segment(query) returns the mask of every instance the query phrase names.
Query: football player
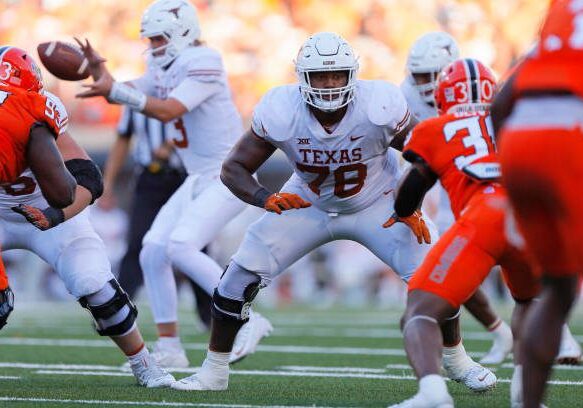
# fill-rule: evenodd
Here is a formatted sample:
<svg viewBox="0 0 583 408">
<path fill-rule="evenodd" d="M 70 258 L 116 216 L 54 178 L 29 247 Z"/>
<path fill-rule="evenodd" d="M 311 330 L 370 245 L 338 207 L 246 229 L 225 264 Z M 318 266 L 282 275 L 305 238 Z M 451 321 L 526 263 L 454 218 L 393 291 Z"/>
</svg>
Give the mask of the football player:
<svg viewBox="0 0 583 408">
<path fill-rule="evenodd" d="M 387 82 L 357 80 L 358 62 L 349 44 L 337 34 L 323 31 L 308 38 L 299 51 L 295 65 L 299 83 L 276 87 L 269 91 L 255 108 L 251 129 L 246 132 L 223 164 L 221 179 L 242 200 L 267 211 L 258 221 L 251 225 L 213 295 L 213 315 L 210 344 L 205 361 L 198 373 L 176 383 L 173 387 L 182 390 L 225 390 L 228 386 L 229 369 L 228 362 L 236 333 L 249 317 L 248 309 L 259 289 L 267 285 L 283 270 L 316 247 L 337 239 L 353 240 L 364 245 L 407 281 L 430 249 L 429 243 L 438 237 L 434 225 L 419 212 L 403 218 L 389 217 L 399 172 L 398 153 L 390 147 L 401 148 L 405 138 L 416 123 L 399 88 Z M 446 368 L 451 377 L 462 380 L 471 388 L 483 390 L 495 383 L 495 376 L 469 358 L 461 347 L 457 347 L 454 355 L 445 355 Z M 252 175 L 278 148 L 284 152 L 294 168 L 294 173 L 279 192 L 269 192 Z"/>
<path fill-rule="evenodd" d="M 506 192 L 496 181 L 500 174 L 495 152 L 493 133 L 489 110 L 496 86 L 493 73 L 479 61 L 472 59 L 461 59 L 447 66 L 440 74 L 435 92 L 436 105 L 440 116 L 426 120 L 414 129 L 410 140 L 404 148 L 403 157 L 413 165 L 400 185 L 394 205 L 396 215 L 402 218 L 411 216 L 421 204 L 425 193 L 439 180 L 449 196 L 456 221 L 445 233 L 431 250 L 409 283 L 407 307 L 402 320 L 402 328 L 408 358 L 419 380 L 419 393 L 395 407 L 453 407 L 453 400 L 449 394 L 444 379 L 439 375 L 442 344 L 439 326 L 460 308 L 480 285 L 494 265 L 500 264 L 511 292 L 517 304 L 513 315 L 514 339 L 520 339 L 516 324 L 520 321 L 530 302 L 540 289 L 536 275 L 529 266 L 525 255 L 508 243 L 504 233 Z"/>
<path fill-rule="evenodd" d="M 56 208 L 62 208 L 71 204 L 75 196 L 75 181 L 64 165 L 55 143 L 55 136 L 58 132 L 60 120 L 53 100 L 40 93 L 43 87 L 41 73 L 35 62 L 24 50 L 15 47 L 1 46 L 0 52 L 0 187 L 7 188 L 28 165 L 38 177 L 38 185 L 46 200 Z M 11 290 L 3 263 L 0 256 L 0 329 L 5 325 L 14 305 L 14 296 Z"/>
<path fill-rule="evenodd" d="M 578 286 L 583 270 L 583 183 L 583 166 L 581 159 L 583 148 L 582 120 L 583 116 L 583 86 L 580 77 L 583 66 L 583 34 L 581 22 L 583 18 L 583 2 L 570 0 L 556 0 L 551 4 L 540 34 L 537 47 L 518 67 L 497 98 L 493 108 L 494 126 L 498 131 L 503 179 L 519 229 L 529 249 L 542 269 L 544 279 L 540 301 L 534 304 L 524 323 L 525 340 L 521 350 L 523 391 L 523 407 L 539 407 L 543 399 L 544 390 L 561 337 L 562 327 L 577 296 Z"/>
<path fill-rule="evenodd" d="M 406 65 L 407 71 L 407 76 L 401 84 L 401 89 L 412 111 L 418 119 L 422 121 L 437 116 L 437 110 L 435 106 L 434 94 L 438 75 L 445 66 L 459 58 L 459 48 L 454 38 L 446 32 L 430 32 L 420 37 L 413 45 L 409 51 Z M 481 289 L 478 289 L 464 305 L 475 318 L 481 322 L 484 326 L 494 337 L 493 345 L 487 354 L 479 361 L 483 364 L 501 364 L 512 350 L 513 339 L 511 330 L 507 323 L 502 320 L 490 306 L 488 299 Z M 437 201 L 437 207 L 436 224 L 441 235 L 453 224 L 454 220 L 447 193 L 438 183 L 427 194 Z"/>
<path fill-rule="evenodd" d="M 169 367 L 187 367 L 189 363 L 178 336 L 176 284 L 171 266 L 189 276 L 211 295 L 218 283 L 223 270 L 215 261 L 202 251 L 218 234 L 225 225 L 244 209 L 245 204 L 232 194 L 221 182 L 219 176 L 221 164 L 242 131 L 242 123 L 231 96 L 221 56 L 217 51 L 206 46 L 200 40 L 200 26 L 196 9 L 187 0 L 157 0 L 146 9 L 141 20 L 141 37 L 151 42 L 145 75 L 128 83 L 115 82 L 99 56 L 88 43 L 80 44 L 91 62 L 90 67 L 95 80 L 80 97 L 105 96 L 109 102 L 123 104 L 166 123 L 165 129 L 168 140 L 173 144 L 189 175 L 182 185 L 161 209 L 144 238 L 140 259 L 145 282 L 159 337 L 154 349 L 154 356 L 163 365 Z M 258 342 L 272 330 L 270 323 L 258 313 L 253 313 L 250 322 L 238 337 L 238 349 L 242 352 L 232 362 L 253 352 Z"/>
<path fill-rule="evenodd" d="M 175 381 L 173 377 L 158 367 L 149 354 L 136 323 L 137 310 L 120 287 L 112 274 L 103 243 L 92 229 L 86 212 L 82 211 L 101 194 L 102 186 L 101 175 L 97 167 L 66 132 L 68 117 L 65 107 L 57 97 L 42 89 L 42 82 L 39 75 L 34 90 L 29 88 L 29 82 L 22 80 L 39 69 L 21 62 L 33 63 L 31 57 L 19 48 L 0 49 L 0 67 L 11 67 L 1 79 L 0 87 L 6 99 L 0 106 L 2 129 L 16 137 L 37 122 L 45 123 L 56 140 L 58 163 L 52 159 L 53 153 L 44 151 L 42 159 L 68 170 L 76 182 L 76 193 L 68 194 L 75 200 L 63 199 L 55 201 L 43 195 L 41 180 L 45 179 L 46 175 L 36 170 L 35 160 L 30 162 L 30 169 L 26 169 L 26 163 L 21 161 L 15 168 L 23 171 L 0 186 L 0 246 L 5 250 L 18 248 L 32 251 L 49 264 L 62 279 L 67 289 L 93 317 L 99 335 L 110 336 L 127 357 L 133 372 L 139 384 L 148 387 L 166 387 Z M 28 99 L 28 104 L 16 105 L 16 100 L 21 95 Z M 2 83 L 13 84 L 7 88 Z"/>
</svg>

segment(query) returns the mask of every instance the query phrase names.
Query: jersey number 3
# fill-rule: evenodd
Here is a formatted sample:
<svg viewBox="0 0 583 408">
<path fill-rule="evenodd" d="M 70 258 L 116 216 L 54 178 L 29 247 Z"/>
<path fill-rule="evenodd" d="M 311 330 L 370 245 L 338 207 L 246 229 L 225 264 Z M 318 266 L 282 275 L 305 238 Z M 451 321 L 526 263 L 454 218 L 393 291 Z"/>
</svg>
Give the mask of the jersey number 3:
<svg viewBox="0 0 583 408">
<path fill-rule="evenodd" d="M 184 148 L 188 147 L 188 139 L 186 129 L 183 122 L 182 118 L 180 118 L 174 121 L 174 127 L 178 130 L 179 130 L 181 134 L 181 139 L 175 138 L 173 140 L 174 143 L 177 148 Z"/>
<path fill-rule="evenodd" d="M 461 170 L 468 165 L 481 158 L 488 156 L 491 152 L 489 145 L 495 148 L 492 123 L 489 115 L 487 116 L 473 116 L 453 121 L 446 124 L 443 129 L 446 142 L 450 142 L 456 137 L 460 137 L 465 148 L 473 148 L 474 152 L 468 155 L 461 155 L 455 158 L 454 162 L 457 168 Z"/>
</svg>

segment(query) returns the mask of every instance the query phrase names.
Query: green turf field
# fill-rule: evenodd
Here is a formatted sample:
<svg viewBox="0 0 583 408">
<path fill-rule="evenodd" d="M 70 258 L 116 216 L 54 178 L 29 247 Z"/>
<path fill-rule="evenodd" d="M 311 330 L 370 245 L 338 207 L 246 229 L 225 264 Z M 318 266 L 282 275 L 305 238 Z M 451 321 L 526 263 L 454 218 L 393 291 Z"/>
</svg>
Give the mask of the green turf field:
<svg viewBox="0 0 583 408">
<path fill-rule="evenodd" d="M 92 332 L 88 315 L 76 303 L 18 304 L 9 324 L 0 334 L 0 407 L 105 407 L 128 406 L 211 407 L 383 407 L 413 395 L 416 390 L 416 383 L 405 358 L 398 326 L 399 310 L 320 310 L 294 309 L 263 312 L 273 322 L 275 330 L 272 336 L 264 341 L 258 352 L 232 367 L 228 392 L 182 392 L 170 390 L 150 390 L 137 387 L 132 376 L 119 368 L 125 360 L 108 339 L 100 338 Z M 497 388 L 484 394 L 473 394 L 457 383 L 448 383 L 457 407 L 509 407 L 509 382 L 511 367 L 508 361 L 496 370 L 499 381 Z M 547 400 L 550 407 L 575 407 L 583 405 L 583 367 L 557 367 Z M 196 334 L 192 315 L 185 310 L 180 313 L 183 324 L 182 334 L 193 368 L 201 364 L 206 347 L 207 334 Z M 489 336 L 470 318 L 464 315 L 465 348 L 478 355 L 490 346 Z M 140 321 L 147 340 L 155 341 L 154 328 L 146 305 L 141 305 Z M 583 312 L 579 309 L 574 315 L 572 330 L 583 341 Z M 195 368 L 173 373 L 178 378 L 188 376 Z"/>
</svg>

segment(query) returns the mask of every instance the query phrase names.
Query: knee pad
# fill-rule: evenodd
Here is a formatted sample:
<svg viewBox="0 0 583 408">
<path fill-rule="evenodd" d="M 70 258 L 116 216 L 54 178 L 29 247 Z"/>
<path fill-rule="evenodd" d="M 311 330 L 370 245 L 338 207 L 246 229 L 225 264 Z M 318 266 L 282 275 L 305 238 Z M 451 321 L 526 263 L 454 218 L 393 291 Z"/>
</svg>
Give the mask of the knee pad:
<svg viewBox="0 0 583 408">
<path fill-rule="evenodd" d="M 0 291 L 0 330 L 6 325 L 8 317 L 14 308 L 14 295 L 9 286 L 3 290 Z"/>
<path fill-rule="evenodd" d="M 258 275 L 241 267 L 232 261 L 220 281 L 219 285 L 215 290 L 213 294 L 213 299 L 212 314 L 215 319 L 226 319 L 242 321 L 247 321 L 249 318 L 249 310 L 252 302 L 262 287 L 261 280 Z"/>
<path fill-rule="evenodd" d="M 88 309 L 94 320 L 95 328 L 99 335 L 104 336 L 123 336 L 133 329 L 138 313 L 137 309 L 126 293 L 114 278 L 108 282 L 96 293 L 80 298 L 79 302 L 83 308 Z"/>
</svg>

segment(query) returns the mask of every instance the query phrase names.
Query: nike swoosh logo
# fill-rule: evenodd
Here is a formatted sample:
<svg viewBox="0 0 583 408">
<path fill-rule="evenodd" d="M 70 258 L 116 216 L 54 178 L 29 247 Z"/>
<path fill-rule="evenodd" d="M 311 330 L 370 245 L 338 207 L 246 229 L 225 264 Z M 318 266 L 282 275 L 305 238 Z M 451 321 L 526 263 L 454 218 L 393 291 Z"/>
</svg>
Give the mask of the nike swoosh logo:
<svg viewBox="0 0 583 408">
<path fill-rule="evenodd" d="M 352 136 L 350 137 L 350 141 L 355 141 L 360 139 L 364 137 L 364 135 L 362 136 Z"/>
<path fill-rule="evenodd" d="M 488 375 L 488 373 L 485 374 L 481 377 L 478 378 L 479 381 L 482 382 L 485 380 Z"/>
</svg>

